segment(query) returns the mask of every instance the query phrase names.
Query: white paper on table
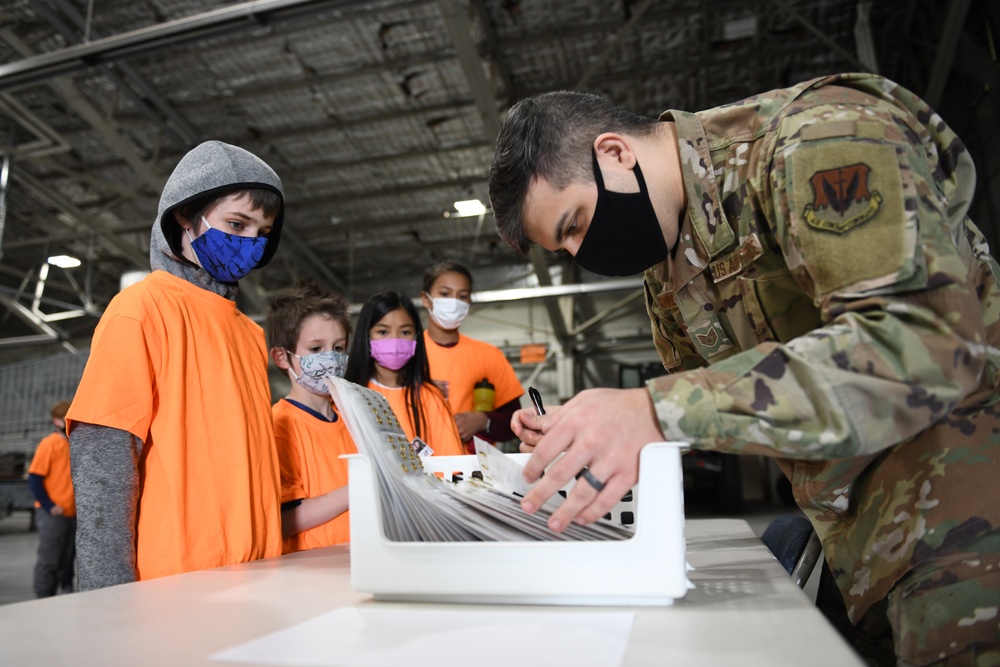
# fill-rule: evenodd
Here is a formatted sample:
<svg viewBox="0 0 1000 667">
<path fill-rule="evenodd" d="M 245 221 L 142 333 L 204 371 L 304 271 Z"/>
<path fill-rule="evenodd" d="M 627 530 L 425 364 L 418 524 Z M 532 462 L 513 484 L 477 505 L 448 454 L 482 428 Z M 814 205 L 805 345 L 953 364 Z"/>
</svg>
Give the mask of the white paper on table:
<svg viewBox="0 0 1000 667">
<path fill-rule="evenodd" d="M 572 664 L 576 667 L 608 667 L 622 664 L 634 618 L 634 612 L 507 611 L 445 610 L 422 609 L 418 606 L 404 609 L 347 608 L 335 610 L 291 627 L 211 655 L 212 660 L 266 665 L 380 667 L 467 667 L 471 664 L 481 667 L 548 667 L 559 664 Z"/>
</svg>

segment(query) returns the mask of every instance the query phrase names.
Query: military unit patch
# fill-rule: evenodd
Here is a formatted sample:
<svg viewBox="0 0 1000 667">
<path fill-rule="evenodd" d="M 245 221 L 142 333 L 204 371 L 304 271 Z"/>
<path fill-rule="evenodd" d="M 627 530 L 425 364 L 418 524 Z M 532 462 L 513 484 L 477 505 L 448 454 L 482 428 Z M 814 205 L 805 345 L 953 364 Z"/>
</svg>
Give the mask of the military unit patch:
<svg viewBox="0 0 1000 667">
<path fill-rule="evenodd" d="M 861 163 L 815 172 L 809 180 L 814 193 L 813 201 L 804 206 L 803 217 L 807 224 L 816 229 L 839 234 L 843 234 L 875 217 L 881 209 L 883 198 L 879 190 L 869 190 L 869 177 L 872 171 L 868 165 Z"/>
<path fill-rule="evenodd" d="M 822 297 L 835 291 L 870 282 L 896 280 L 912 274 L 915 249 L 913 222 L 906 212 L 904 179 L 911 179 L 910 171 L 901 162 L 903 157 L 895 143 L 863 140 L 828 139 L 814 142 L 804 142 L 788 153 L 785 164 L 791 187 L 787 189 L 793 240 L 800 253 L 804 267 L 812 280 L 816 297 Z"/>
</svg>

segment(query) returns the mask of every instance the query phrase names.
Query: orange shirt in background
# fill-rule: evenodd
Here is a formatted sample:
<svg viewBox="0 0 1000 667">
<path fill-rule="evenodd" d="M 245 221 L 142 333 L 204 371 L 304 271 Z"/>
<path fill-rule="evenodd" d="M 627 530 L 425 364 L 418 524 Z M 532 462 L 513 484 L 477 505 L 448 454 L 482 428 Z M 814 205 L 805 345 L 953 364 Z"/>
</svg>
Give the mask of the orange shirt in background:
<svg viewBox="0 0 1000 667">
<path fill-rule="evenodd" d="M 136 537 L 137 577 L 141 580 L 279 555 L 281 551 L 280 480 L 271 416 L 265 340 L 261 327 L 241 313 L 231 301 L 163 271 L 154 271 L 144 280 L 120 292 L 109 305 L 94 334 L 89 361 L 67 417 L 68 431 L 78 421 L 125 430 L 144 442 L 138 465 L 139 491 Z"/>
<path fill-rule="evenodd" d="M 471 412 L 474 404 L 473 393 L 476 384 L 486 377 L 494 386 L 495 398 L 494 409 L 522 396 L 524 391 L 513 369 L 501 350 L 490 344 L 459 334 L 459 341 L 452 347 L 441 346 L 431 339 L 429 332 L 424 330 L 425 346 L 432 379 L 448 381 L 448 401 L 454 413 Z"/>
<path fill-rule="evenodd" d="M 60 432 L 53 432 L 39 442 L 27 472 L 44 477 L 43 486 L 51 501 L 62 508 L 64 517 L 75 517 L 75 501 L 70 468 L 70 459 L 69 440 Z M 35 507 L 42 507 L 36 500 Z"/>
<path fill-rule="evenodd" d="M 283 398 L 272 406 L 275 436 L 280 466 L 282 503 L 319 496 L 348 484 L 347 461 L 338 457 L 343 454 L 357 453 L 357 449 L 342 419 L 332 422 L 325 421 Z M 286 553 L 349 542 L 349 512 L 345 512 L 330 521 L 283 540 L 282 552 Z"/>
<path fill-rule="evenodd" d="M 420 438 L 433 449 L 435 456 L 449 456 L 462 455 L 466 453 L 460 439 L 456 423 L 447 402 L 438 389 L 429 383 L 423 385 L 420 393 L 421 409 L 425 424 L 425 431 Z M 388 388 L 371 380 L 367 386 L 386 397 L 393 411 L 399 420 L 408 439 L 412 440 L 416 436 L 416 432 L 403 388 Z"/>
</svg>

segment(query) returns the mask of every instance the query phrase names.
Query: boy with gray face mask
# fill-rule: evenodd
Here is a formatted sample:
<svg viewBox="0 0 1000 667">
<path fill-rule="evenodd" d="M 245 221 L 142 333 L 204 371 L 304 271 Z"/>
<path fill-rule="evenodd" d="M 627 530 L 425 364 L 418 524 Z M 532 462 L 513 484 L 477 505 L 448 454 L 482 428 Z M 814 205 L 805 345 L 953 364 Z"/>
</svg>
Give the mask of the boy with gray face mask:
<svg viewBox="0 0 1000 667">
<path fill-rule="evenodd" d="M 343 296 L 326 291 L 313 283 L 301 283 L 272 299 L 265 325 L 271 356 L 277 367 L 286 372 L 292 384 L 288 395 L 274 404 L 272 410 L 281 475 L 283 553 L 349 542 L 348 485 L 347 463 L 339 455 L 358 452 L 344 421 L 335 412 L 324 377 L 344 377 L 348 358 L 346 351 L 351 330 L 347 301 Z"/>
<path fill-rule="evenodd" d="M 67 420 L 78 512 L 77 542 L 79 589 L 86 590 L 279 555 L 281 547 L 278 464 L 271 421 L 266 349 L 262 328 L 235 308 L 238 280 L 274 257 L 283 224 L 283 193 L 280 179 L 267 164 L 242 148 L 211 140 L 196 147 L 183 157 L 165 185 L 151 236 L 151 275 L 122 291 L 110 302 L 95 331 L 88 363 Z"/>
</svg>

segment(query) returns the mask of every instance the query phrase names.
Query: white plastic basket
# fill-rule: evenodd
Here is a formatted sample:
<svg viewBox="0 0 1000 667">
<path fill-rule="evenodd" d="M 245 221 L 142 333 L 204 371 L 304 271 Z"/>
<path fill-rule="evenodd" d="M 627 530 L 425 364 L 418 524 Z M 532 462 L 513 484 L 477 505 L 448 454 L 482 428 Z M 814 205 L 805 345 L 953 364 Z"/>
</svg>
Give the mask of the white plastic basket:
<svg viewBox="0 0 1000 667">
<path fill-rule="evenodd" d="M 474 455 L 454 456 L 426 457 L 421 459 L 424 471 L 428 474 L 435 474 L 447 481 L 452 480 L 454 475 L 461 474 L 464 480 L 468 480 L 473 477 L 473 473 L 481 471 L 478 456 Z M 633 487 L 611 510 L 605 518 L 620 524 L 632 527 L 635 523 L 637 501 L 637 487 Z M 531 454 L 514 453 L 505 455 L 522 466 L 529 460 Z M 574 482 L 570 482 L 560 493 L 565 496 L 574 487 Z"/>
<path fill-rule="evenodd" d="M 686 570 L 680 449 L 683 443 L 650 443 L 641 452 L 639 486 L 642 490 L 642 512 L 631 509 L 635 518 L 635 535 L 628 540 L 588 542 L 391 542 L 384 537 L 374 473 L 368 460 L 362 455 L 349 455 L 351 550 L 351 583 L 355 591 L 372 593 L 376 599 L 404 601 L 574 605 L 669 605 L 690 588 Z M 448 476 L 457 471 L 470 475 L 477 469 L 474 456 L 434 457 L 423 462 L 427 473 L 441 472 Z"/>
</svg>

